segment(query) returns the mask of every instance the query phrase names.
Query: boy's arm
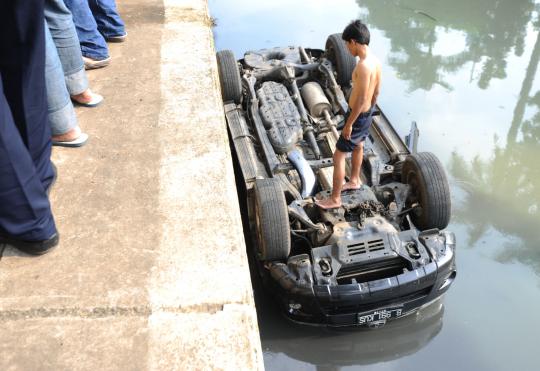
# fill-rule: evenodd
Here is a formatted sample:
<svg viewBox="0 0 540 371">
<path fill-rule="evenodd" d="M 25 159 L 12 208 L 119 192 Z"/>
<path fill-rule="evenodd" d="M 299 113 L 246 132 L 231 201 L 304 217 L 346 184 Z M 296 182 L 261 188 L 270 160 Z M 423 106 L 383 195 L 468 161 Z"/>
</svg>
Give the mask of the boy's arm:
<svg viewBox="0 0 540 371">
<path fill-rule="evenodd" d="M 362 112 L 362 108 L 367 99 L 369 83 L 369 71 L 364 65 L 358 65 L 354 72 L 356 78 L 354 80 L 353 85 L 353 89 L 351 93 L 352 100 L 350 103 L 350 113 L 342 132 L 343 137 L 348 140 L 350 140 L 352 130 L 352 126 Z"/>
<path fill-rule="evenodd" d="M 371 107 L 372 107 L 376 104 L 378 96 L 380 91 L 380 87 L 381 77 L 380 72 L 377 81 L 377 83 L 374 90 L 371 102 Z"/>
</svg>

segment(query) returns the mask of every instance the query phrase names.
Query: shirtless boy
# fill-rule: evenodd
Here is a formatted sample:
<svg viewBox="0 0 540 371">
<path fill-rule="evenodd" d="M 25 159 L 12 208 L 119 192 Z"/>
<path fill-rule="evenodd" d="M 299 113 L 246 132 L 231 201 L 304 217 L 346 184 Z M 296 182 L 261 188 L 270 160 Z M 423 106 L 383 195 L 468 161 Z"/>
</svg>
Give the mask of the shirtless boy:
<svg viewBox="0 0 540 371">
<path fill-rule="evenodd" d="M 343 31 L 342 38 L 345 42 L 350 53 L 359 59 L 352 75 L 352 90 L 349 101 L 350 111 L 344 127 L 336 145 L 336 150 L 333 156 L 334 163 L 333 188 L 330 198 L 316 201 L 317 205 L 323 209 L 329 209 L 341 207 L 341 191 L 359 189 L 361 185 L 360 173 L 363 157 L 363 147 L 365 139 L 368 135 L 372 119 L 372 114 L 379 92 L 381 77 L 381 65 L 378 59 L 369 51 L 370 34 L 365 24 L 357 20 L 350 23 Z M 351 176 L 349 182 L 343 184 L 345 176 L 345 165 L 346 155 L 352 151 L 352 163 Z"/>
</svg>

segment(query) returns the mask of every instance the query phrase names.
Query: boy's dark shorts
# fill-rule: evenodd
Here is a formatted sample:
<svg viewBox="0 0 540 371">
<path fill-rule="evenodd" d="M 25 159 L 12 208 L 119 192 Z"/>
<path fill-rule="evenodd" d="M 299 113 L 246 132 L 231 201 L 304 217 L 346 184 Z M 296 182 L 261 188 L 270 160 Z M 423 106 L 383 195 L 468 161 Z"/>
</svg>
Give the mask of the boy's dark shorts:
<svg viewBox="0 0 540 371">
<path fill-rule="evenodd" d="M 370 110 L 359 115 L 359 116 L 352 126 L 351 139 L 349 140 L 345 139 L 341 134 L 336 144 L 337 149 L 342 152 L 351 152 L 362 142 L 366 139 L 369 134 L 369 129 L 372 123 L 372 119 L 373 107 Z"/>
</svg>

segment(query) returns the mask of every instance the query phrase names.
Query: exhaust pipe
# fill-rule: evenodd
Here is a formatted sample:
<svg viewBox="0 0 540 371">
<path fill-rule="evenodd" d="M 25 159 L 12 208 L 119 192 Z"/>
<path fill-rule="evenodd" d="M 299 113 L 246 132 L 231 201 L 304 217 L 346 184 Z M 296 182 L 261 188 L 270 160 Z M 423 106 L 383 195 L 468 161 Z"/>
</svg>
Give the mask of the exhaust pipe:
<svg viewBox="0 0 540 371">
<path fill-rule="evenodd" d="M 301 194 L 302 198 L 312 196 L 315 190 L 316 182 L 316 178 L 315 174 L 313 170 L 301 152 L 297 149 L 296 149 L 288 153 L 288 158 L 298 172 L 301 179 L 302 185 L 302 189 Z"/>
</svg>

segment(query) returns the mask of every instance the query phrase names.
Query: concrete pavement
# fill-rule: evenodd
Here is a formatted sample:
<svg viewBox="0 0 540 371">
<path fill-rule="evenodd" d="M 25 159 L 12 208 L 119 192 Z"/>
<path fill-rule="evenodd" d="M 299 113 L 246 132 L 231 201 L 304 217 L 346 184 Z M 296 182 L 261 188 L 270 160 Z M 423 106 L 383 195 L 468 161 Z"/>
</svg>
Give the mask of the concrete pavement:
<svg viewBox="0 0 540 371">
<path fill-rule="evenodd" d="M 0 370 L 204 370 L 209 369 L 254 370 L 263 368 L 260 342 L 226 129 L 221 102 L 211 27 L 205 0 L 124 0 L 117 3 L 129 31 L 127 43 L 110 45 L 112 61 L 108 68 L 88 72 L 92 89 L 106 97 L 104 103 L 96 109 L 77 108 L 80 125 L 90 136 L 89 144 L 79 149 L 55 148 L 52 156 L 60 174 L 50 198 L 62 240 L 52 253 L 39 257 L 26 256 L 9 247 L 5 248 L 0 258 Z"/>
</svg>

